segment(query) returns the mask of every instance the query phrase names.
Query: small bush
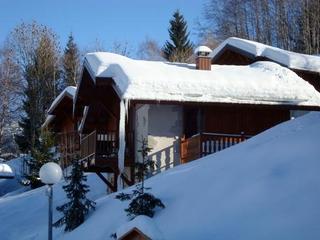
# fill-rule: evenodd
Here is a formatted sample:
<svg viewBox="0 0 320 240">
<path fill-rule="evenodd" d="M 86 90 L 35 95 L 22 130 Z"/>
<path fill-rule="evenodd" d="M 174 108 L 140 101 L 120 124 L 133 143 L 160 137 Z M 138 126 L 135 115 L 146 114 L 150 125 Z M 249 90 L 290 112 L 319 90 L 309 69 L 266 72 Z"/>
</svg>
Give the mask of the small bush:
<svg viewBox="0 0 320 240">
<path fill-rule="evenodd" d="M 153 195 L 149 193 L 144 193 L 140 195 L 139 195 L 133 199 L 129 205 L 129 207 L 124 211 L 126 211 L 128 216 L 132 219 L 140 215 L 144 215 L 148 216 L 152 218 L 154 216 L 155 208 L 159 207 L 161 208 L 165 208 L 165 206 L 161 201 L 161 200 L 157 198 Z"/>
</svg>

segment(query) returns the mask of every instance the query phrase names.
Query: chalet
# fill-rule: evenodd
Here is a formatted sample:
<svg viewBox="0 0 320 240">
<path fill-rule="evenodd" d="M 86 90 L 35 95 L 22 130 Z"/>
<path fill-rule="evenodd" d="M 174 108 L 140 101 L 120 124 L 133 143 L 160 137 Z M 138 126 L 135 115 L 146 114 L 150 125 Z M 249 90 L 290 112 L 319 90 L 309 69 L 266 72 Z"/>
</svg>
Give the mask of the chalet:
<svg viewBox="0 0 320 240">
<path fill-rule="evenodd" d="M 48 115 L 45 121 L 42 126 L 42 128 L 47 128 L 54 132 L 57 138 L 60 155 L 60 163 L 63 169 L 70 164 L 71 160 L 79 154 L 79 140 L 80 140 L 78 132 L 76 128 L 76 122 L 73 117 L 73 99 L 76 91 L 76 87 L 69 86 L 64 90 L 62 91 L 51 105 L 48 111 Z"/>
<path fill-rule="evenodd" d="M 320 57 L 292 52 L 281 49 L 256 42 L 239 38 L 231 37 L 222 42 L 210 55 L 212 64 L 233 65 L 246 65 L 251 64 L 257 61 L 270 61 L 275 62 L 290 69 L 314 86 L 320 92 Z"/>
<path fill-rule="evenodd" d="M 85 57 L 82 75 L 74 94 L 72 109 L 71 102 L 72 97 L 65 92 L 57 98 L 49 111 L 52 119 L 48 121 L 56 132 L 68 133 L 77 130 L 80 136 L 80 160 L 85 171 L 94 172 L 114 191 L 134 182 L 134 162 L 142 160 L 139 151 L 142 139 L 147 139 L 152 150 L 148 156 L 157 163 L 157 172 L 185 163 L 218 151 L 243 141 L 273 126 L 291 118 L 292 110 L 320 111 L 320 93 L 311 85 L 283 64 L 279 64 L 271 61 L 253 61 L 235 66 L 224 61 L 226 65 L 210 64 L 218 59 L 207 47 L 198 47 L 196 51 L 196 64 L 173 63 L 136 60 L 115 54 L 104 52 L 89 53 Z M 112 179 L 107 178 L 101 173 L 107 173 Z M 66 126 L 70 119 L 74 125 Z"/>
</svg>

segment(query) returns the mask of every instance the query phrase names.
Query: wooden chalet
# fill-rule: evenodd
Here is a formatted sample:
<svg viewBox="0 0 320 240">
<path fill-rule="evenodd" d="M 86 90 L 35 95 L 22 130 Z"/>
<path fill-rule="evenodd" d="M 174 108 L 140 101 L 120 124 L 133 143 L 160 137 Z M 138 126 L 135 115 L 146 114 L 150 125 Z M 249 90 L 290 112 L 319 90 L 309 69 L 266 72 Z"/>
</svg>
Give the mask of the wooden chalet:
<svg viewBox="0 0 320 240">
<path fill-rule="evenodd" d="M 80 141 L 80 137 L 78 131 L 76 127 L 76 122 L 73 117 L 73 99 L 76 89 L 77 88 L 69 86 L 55 99 L 48 111 L 48 116 L 45 122 L 42 127 L 46 128 L 55 133 L 55 136 L 59 150 L 60 154 L 60 164 L 63 169 L 70 165 L 71 161 L 79 154 L 80 147 L 79 143 Z"/>
<path fill-rule="evenodd" d="M 91 53 L 86 55 L 81 79 L 72 102 L 72 98 L 66 95 L 48 112 L 55 117 L 49 124 L 56 133 L 72 133 L 77 129 L 80 136 L 79 157 L 85 171 L 97 173 L 112 191 L 134 183 L 134 163 L 142 160 L 139 151 L 142 139 L 147 139 L 151 151 L 148 156 L 157 163 L 157 172 L 185 163 L 216 152 L 241 142 L 273 126 L 290 119 L 294 110 L 320 110 L 320 94 L 309 84 L 287 69 L 277 64 L 268 62 L 255 66 L 227 66 L 211 65 L 211 61 L 218 61 L 218 58 L 211 58 L 208 48 L 201 47 L 196 50 L 197 64 L 193 65 L 133 60 L 119 55 L 108 53 Z M 231 61 L 238 59 L 230 55 Z M 78 146 L 75 139 L 73 145 Z M 73 110 L 73 116 L 69 115 Z"/>
<path fill-rule="evenodd" d="M 277 48 L 256 42 L 233 37 L 226 40 L 210 54 L 212 64 L 231 65 L 248 65 L 258 61 L 272 61 L 289 68 L 302 78 L 312 84 L 320 92 L 320 56 L 314 56 L 287 51 Z"/>
</svg>

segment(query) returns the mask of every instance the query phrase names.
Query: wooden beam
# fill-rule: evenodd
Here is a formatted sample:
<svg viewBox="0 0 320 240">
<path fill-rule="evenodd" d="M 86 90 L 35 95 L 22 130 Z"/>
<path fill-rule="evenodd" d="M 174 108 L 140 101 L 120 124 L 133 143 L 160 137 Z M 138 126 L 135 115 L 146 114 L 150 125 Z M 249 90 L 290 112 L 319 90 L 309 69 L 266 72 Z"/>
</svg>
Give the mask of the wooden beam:
<svg viewBox="0 0 320 240">
<path fill-rule="evenodd" d="M 121 177 L 125 183 L 129 186 L 130 186 L 134 184 L 134 181 L 132 179 L 130 180 L 126 177 L 124 173 L 123 174 L 122 172 Z"/>
<path fill-rule="evenodd" d="M 114 185 L 111 184 L 100 172 L 96 172 L 96 173 L 101 180 L 112 190 L 110 191 L 116 192 L 117 190 L 117 188 L 116 184 Z"/>
</svg>

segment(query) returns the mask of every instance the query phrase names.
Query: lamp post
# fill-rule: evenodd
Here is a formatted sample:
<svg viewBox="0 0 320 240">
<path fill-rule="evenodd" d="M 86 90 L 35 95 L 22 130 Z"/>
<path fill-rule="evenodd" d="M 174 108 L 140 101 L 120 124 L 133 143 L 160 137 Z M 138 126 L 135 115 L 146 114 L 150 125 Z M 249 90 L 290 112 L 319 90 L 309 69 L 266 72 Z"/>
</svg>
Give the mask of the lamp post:
<svg viewBox="0 0 320 240">
<path fill-rule="evenodd" d="M 62 171 L 59 165 L 53 162 L 49 162 L 49 163 L 44 164 L 40 169 L 39 175 L 42 182 L 44 183 L 48 186 L 47 191 L 48 198 L 49 202 L 48 223 L 48 240 L 52 240 L 52 198 L 53 194 L 52 185 L 58 182 L 59 182 L 62 177 Z"/>
</svg>

